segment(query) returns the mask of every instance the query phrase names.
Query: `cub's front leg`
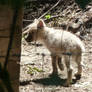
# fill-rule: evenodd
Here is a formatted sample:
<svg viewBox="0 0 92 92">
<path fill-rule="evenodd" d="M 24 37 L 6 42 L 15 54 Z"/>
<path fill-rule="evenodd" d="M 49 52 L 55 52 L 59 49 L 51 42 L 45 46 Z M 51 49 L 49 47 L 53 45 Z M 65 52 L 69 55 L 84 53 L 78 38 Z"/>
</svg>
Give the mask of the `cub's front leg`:
<svg viewBox="0 0 92 92">
<path fill-rule="evenodd" d="M 57 60 L 57 57 L 53 55 L 51 55 L 52 65 L 52 74 L 49 76 L 54 76 L 58 75 L 57 62 L 56 58 Z"/>
</svg>

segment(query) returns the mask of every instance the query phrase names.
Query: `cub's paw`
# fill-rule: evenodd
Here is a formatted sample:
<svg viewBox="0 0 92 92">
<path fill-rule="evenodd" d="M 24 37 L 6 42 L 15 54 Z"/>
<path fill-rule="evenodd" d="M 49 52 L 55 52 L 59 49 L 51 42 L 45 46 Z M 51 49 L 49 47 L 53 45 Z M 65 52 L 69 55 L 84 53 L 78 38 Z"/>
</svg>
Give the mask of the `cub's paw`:
<svg viewBox="0 0 92 92">
<path fill-rule="evenodd" d="M 80 80 L 81 78 L 81 74 L 75 74 L 76 80 Z"/>
<path fill-rule="evenodd" d="M 66 87 L 70 87 L 71 86 L 70 83 L 66 83 L 68 82 L 64 83 L 64 85 L 62 86 Z"/>
</svg>

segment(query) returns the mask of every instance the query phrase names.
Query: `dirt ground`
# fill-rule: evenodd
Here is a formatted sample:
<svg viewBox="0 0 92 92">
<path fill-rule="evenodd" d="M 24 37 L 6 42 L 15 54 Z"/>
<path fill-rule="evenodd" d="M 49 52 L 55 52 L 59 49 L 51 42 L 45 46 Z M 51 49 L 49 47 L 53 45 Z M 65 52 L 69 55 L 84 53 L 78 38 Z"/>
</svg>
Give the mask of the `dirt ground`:
<svg viewBox="0 0 92 92">
<path fill-rule="evenodd" d="M 65 83 L 66 77 L 66 67 L 63 72 L 59 70 L 59 75 L 55 77 L 50 77 L 49 75 L 51 74 L 52 70 L 51 62 L 50 53 L 42 44 L 38 42 L 35 44 L 37 44 L 35 47 L 34 42 L 29 44 L 25 43 L 23 39 L 22 44 L 22 54 L 21 61 L 20 78 L 20 92 L 92 92 L 92 32 L 85 37 L 86 39 L 82 41 L 85 43 L 86 53 L 83 53 L 83 71 L 82 78 L 76 82 L 74 80 L 74 74 L 76 71 L 76 64 L 74 63 L 72 63 L 73 69 L 73 82 L 70 87 L 64 87 L 63 84 Z"/>
</svg>

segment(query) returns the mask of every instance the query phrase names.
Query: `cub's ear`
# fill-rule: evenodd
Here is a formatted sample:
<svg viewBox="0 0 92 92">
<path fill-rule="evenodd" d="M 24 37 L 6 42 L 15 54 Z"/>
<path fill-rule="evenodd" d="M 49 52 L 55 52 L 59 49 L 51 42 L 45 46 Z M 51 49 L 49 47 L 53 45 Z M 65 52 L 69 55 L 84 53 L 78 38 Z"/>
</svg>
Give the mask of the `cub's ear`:
<svg viewBox="0 0 92 92">
<path fill-rule="evenodd" d="M 43 28 L 45 25 L 44 21 L 41 19 L 40 19 L 37 26 L 39 28 Z"/>
</svg>

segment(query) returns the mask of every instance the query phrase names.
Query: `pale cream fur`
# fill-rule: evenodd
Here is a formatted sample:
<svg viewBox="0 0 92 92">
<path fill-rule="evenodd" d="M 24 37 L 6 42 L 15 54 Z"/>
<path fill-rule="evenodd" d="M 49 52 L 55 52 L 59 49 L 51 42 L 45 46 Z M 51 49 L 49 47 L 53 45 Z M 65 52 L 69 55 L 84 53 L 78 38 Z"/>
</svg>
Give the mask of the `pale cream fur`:
<svg viewBox="0 0 92 92">
<path fill-rule="evenodd" d="M 61 59 L 63 55 L 67 69 L 67 80 L 65 86 L 69 86 L 72 80 L 72 68 L 70 62 L 71 61 L 70 57 L 71 55 L 72 59 L 74 59 L 78 66 L 78 71 L 75 76 L 81 75 L 79 76 L 81 76 L 82 71 L 82 67 L 81 63 L 82 53 L 85 52 L 84 44 L 83 43 L 78 37 L 71 33 L 67 31 L 65 31 L 61 29 L 56 29 L 47 27 L 43 20 L 40 19 L 40 20 L 35 19 L 34 22 L 35 23 L 33 23 L 28 26 L 30 28 L 28 29 L 23 33 L 28 35 L 25 39 L 27 40 L 30 36 L 30 35 L 33 31 L 34 34 L 32 38 L 34 39 L 32 40 L 38 40 L 42 41 L 51 53 L 52 57 L 51 55 L 52 61 L 53 70 L 52 74 L 57 74 L 57 64 L 56 57 L 61 57 Z M 58 64 L 60 64 L 59 62 Z M 62 65 L 61 67 L 63 67 Z"/>
</svg>

